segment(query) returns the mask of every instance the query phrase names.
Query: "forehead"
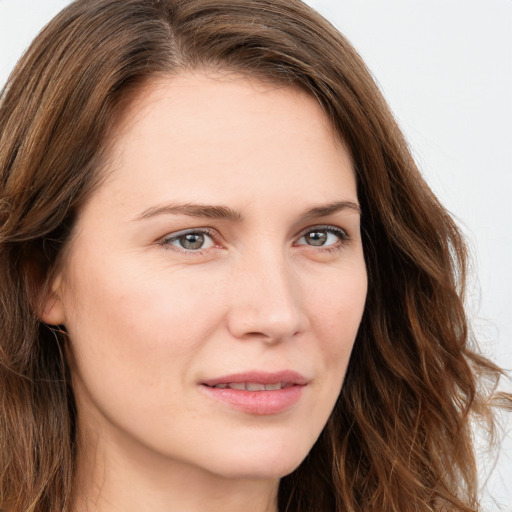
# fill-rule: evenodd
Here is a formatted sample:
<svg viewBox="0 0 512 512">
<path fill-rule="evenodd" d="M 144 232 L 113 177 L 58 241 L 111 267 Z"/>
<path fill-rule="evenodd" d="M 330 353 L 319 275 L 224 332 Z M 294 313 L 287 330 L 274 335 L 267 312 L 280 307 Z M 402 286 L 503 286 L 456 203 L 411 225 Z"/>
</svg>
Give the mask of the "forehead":
<svg viewBox="0 0 512 512">
<path fill-rule="evenodd" d="M 336 135 L 331 123 L 316 99 L 297 87 L 274 85 L 236 74 L 194 72 L 152 80 L 139 89 L 121 113 L 111 134 L 109 166 L 110 194 L 126 194 L 125 201 L 135 204 L 170 200 L 179 192 L 191 201 L 210 202 L 213 195 L 217 202 L 229 201 L 238 196 L 242 203 L 248 199 L 249 185 L 252 198 L 269 194 L 269 189 L 278 188 L 285 182 L 288 201 L 299 199 L 306 192 L 316 196 L 316 202 L 329 201 L 332 187 L 344 189 L 355 196 L 355 179 L 348 151 Z"/>
<path fill-rule="evenodd" d="M 268 121 L 271 116 L 275 122 L 283 114 L 288 120 L 308 118 L 322 125 L 325 134 L 329 133 L 333 139 L 339 139 L 318 101 L 308 92 L 296 85 L 273 83 L 251 76 L 234 72 L 224 72 L 209 69 L 185 72 L 168 76 L 158 76 L 145 82 L 134 91 L 129 92 L 123 102 L 113 130 L 114 137 L 122 136 L 136 124 L 156 120 L 155 112 L 165 106 L 168 112 L 172 111 L 179 125 L 175 124 L 173 132 L 192 127 L 198 136 L 202 133 L 197 130 L 197 121 L 202 124 L 206 122 L 219 128 L 231 128 L 236 123 L 242 121 L 242 126 L 259 120 Z M 245 120 L 237 119 L 235 114 L 244 114 Z M 209 138 L 213 137 L 216 133 L 210 133 Z M 271 126 L 266 125 L 268 133 Z"/>
</svg>

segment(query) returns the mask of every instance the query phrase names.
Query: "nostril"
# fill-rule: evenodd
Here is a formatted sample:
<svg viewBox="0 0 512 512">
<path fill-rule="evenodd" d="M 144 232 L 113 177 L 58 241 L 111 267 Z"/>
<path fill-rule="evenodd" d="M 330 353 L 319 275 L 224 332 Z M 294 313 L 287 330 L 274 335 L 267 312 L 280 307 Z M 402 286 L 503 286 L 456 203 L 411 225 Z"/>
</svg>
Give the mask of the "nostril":
<svg viewBox="0 0 512 512">
<path fill-rule="evenodd" d="M 228 329 L 232 336 L 239 339 L 264 341 L 270 343 L 292 338 L 308 329 L 309 323 L 306 303 L 302 289 L 298 289 L 298 282 L 280 271 L 278 276 L 265 275 L 265 279 L 256 272 L 248 272 L 246 267 L 246 273 L 237 280 L 237 286 L 231 290 L 233 294 L 233 301 L 229 306 L 229 311 L 226 318 Z M 259 282 L 255 282 L 255 275 L 260 276 Z M 269 263 L 266 267 L 268 273 Z M 276 268 L 274 264 L 271 268 Z"/>
</svg>

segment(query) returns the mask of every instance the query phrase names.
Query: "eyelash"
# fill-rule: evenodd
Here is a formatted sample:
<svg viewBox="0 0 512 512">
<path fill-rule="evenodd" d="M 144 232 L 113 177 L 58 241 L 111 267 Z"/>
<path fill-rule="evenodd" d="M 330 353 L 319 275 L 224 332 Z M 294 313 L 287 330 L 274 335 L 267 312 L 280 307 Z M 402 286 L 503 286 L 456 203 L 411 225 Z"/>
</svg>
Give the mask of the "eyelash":
<svg viewBox="0 0 512 512">
<path fill-rule="evenodd" d="M 172 243 L 187 235 L 207 235 L 215 245 L 215 239 L 218 238 L 215 230 L 208 228 L 193 228 L 195 229 L 184 230 L 163 238 L 158 243 L 166 249 L 192 255 L 201 255 L 209 248 L 195 250 L 182 248 L 172 245 Z M 310 226 L 298 236 L 297 240 L 304 238 L 308 233 L 321 232 L 332 234 L 338 237 L 339 243 L 327 246 L 316 246 L 308 244 L 300 244 L 318 251 L 333 252 L 341 250 L 350 240 L 348 233 L 343 229 L 329 225 Z"/>
<path fill-rule="evenodd" d="M 298 238 L 299 240 L 305 237 L 308 233 L 319 232 L 325 232 L 337 236 L 339 240 L 339 243 L 333 245 L 323 246 L 317 246 L 306 244 L 298 244 L 301 245 L 305 245 L 311 248 L 318 248 L 315 250 L 319 250 L 332 253 L 341 250 L 350 240 L 348 233 L 344 230 L 340 228 L 334 226 L 328 225 L 320 225 L 307 228 Z"/>
<path fill-rule="evenodd" d="M 215 244 L 216 232 L 209 228 L 196 228 L 178 232 L 169 236 L 167 236 L 160 240 L 159 244 L 163 246 L 166 250 L 170 250 L 186 254 L 197 255 L 203 254 L 206 249 L 190 250 L 171 245 L 171 242 L 177 241 L 182 237 L 193 234 L 198 235 L 206 235 L 210 237 Z"/>
</svg>

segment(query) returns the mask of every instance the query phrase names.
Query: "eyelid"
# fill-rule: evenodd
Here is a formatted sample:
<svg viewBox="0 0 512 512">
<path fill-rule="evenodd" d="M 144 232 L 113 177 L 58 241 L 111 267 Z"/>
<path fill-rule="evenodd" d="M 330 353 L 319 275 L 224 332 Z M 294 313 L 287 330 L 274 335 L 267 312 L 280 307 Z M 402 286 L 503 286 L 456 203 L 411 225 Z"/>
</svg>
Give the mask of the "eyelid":
<svg viewBox="0 0 512 512">
<path fill-rule="evenodd" d="M 195 234 L 195 233 L 209 236 L 213 240 L 214 246 L 218 246 L 218 240 L 220 236 L 216 230 L 208 227 L 201 227 L 199 228 L 190 228 L 170 233 L 159 239 L 157 243 L 166 249 L 186 254 L 202 254 L 206 249 L 190 250 L 169 244 L 173 241 L 188 234 Z"/>
<path fill-rule="evenodd" d="M 343 245 L 349 242 L 351 238 L 347 230 L 338 226 L 331 225 L 327 224 L 328 225 L 316 225 L 310 226 L 301 231 L 297 237 L 297 241 L 302 238 L 307 234 L 314 231 L 326 231 L 330 233 L 334 234 L 338 236 L 340 240 L 340 244 Z M 337 246 L 332 245 L 328 246 L 309 246 L 319 250 L 325 250 L 334 248 Z M 306 244 L 297 244 L 296 240 L 295 244 L 300 245 L 308 245 Z"/>
<path fill-rule="evenodd" d="M 157 243 L 167 249 L 186 254 L 195 254 L 199 255 L 212 248 L 219 247 L 218 241 L 221 235 L 215 229 L 207 227 L 200 227 L 198 228 L 190 228 L 170 233 L 159 239 Z M 339 248 L 349 242 L 351 239 L 346 229 L 334 225 L 325 224 L 310 226 L 302 230 L 297 236 L 294 245 L 304 245 L 317 250 L 331 250 Z M 209 248 L 194 250 L 189 250 L 170 244 L 170 242 L 188 234 L 192 234 L 197 233 L 209 236 L 215 245 Z M 316 246 L 296 243 L 307 234 L 316 230 L 317 231 L 326 231 L 339 237 L 339 244 L 335 244 L 326 246 Z"/>
</svg>

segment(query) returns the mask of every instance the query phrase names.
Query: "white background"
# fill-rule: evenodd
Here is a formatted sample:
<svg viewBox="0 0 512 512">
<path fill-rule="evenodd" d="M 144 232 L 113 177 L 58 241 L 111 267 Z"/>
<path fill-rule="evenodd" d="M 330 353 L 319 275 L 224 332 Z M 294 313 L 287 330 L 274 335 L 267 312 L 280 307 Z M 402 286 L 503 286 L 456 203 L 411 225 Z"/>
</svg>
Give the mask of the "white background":
<svg viewBox="0 0 512 512">
<path fill-rule="evenodd" d="M 512 0 L 308 0 L 309 4 L 316 8 L 350 39 L 368 64 L 405 133 L 417 162 L 427 181 L 456 218 L 468 237 L 473 253 L 474 272 L 468 306 L 482 349 L 503 367 L 512 368 L 512 205 Z M 64 0 L 0 0 L 0 86 L 5 82 L 10 71 L 23 51 L 43 25 L 69 2 Z M 510 421 L 496 468 L 490 477 L 483 499 L 487 511 L 512 511 L 512 426 Z"/>
</svg>

